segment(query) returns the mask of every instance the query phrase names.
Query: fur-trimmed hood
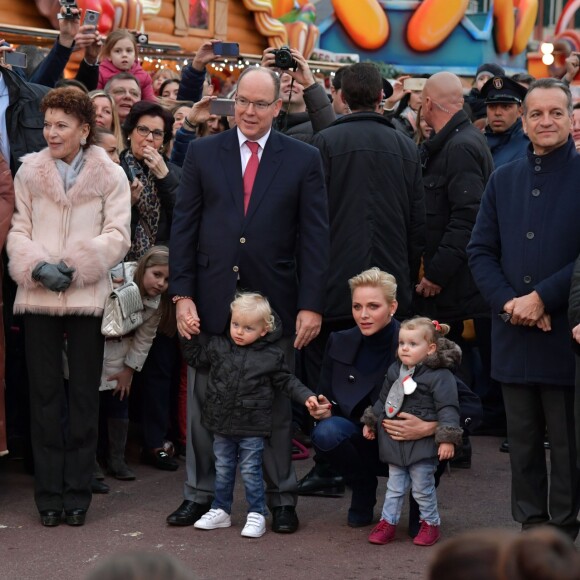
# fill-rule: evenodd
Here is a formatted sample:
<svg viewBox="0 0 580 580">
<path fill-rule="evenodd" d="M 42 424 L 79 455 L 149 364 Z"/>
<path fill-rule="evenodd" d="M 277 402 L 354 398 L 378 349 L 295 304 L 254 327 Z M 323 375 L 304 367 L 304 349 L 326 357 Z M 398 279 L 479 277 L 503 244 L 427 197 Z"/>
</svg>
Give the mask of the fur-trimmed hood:
<svg viewBox="0 0 580 580">
<path fill-rule="evenodd" d="M 432 355 L 428 355 L 424 360 L 422 364 L 432 369 L 447 368 L 453 372 L 461 365 L 462 353 L 461 349 L 455 342 L 443 337 L 437 340 L 437 350 Z"/>
</svg>

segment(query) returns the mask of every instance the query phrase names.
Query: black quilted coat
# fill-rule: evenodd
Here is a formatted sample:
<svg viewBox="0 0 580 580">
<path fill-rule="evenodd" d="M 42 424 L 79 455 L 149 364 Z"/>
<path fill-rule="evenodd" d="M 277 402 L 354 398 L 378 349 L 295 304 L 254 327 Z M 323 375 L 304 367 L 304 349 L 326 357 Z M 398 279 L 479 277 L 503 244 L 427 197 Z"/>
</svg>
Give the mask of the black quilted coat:
<svg viewBox="0 0 580 580">
<path fill-rule="evenodd" d="M 290 372 L 284 360 L 284 352 L 273 343 L 281 336 L 281 326 L 278 329 L 250 345 L 241 347 L 236 345 L 229 336 L 213 336 L 205 346 L 200 345 L 194 336 L 190 341 L 182 339 L 183 354 L 188 364 L 194 367 L 210 367 L 207 392 L 202 414 L 202 424 L 209 430 L 223 435 L 246 436 L 270 436 L 272 428 L 272 405 L 275 389 L 280 389 L 298 403 L 303 404 L 309 396 L 316 396 Z"/>
</svg>

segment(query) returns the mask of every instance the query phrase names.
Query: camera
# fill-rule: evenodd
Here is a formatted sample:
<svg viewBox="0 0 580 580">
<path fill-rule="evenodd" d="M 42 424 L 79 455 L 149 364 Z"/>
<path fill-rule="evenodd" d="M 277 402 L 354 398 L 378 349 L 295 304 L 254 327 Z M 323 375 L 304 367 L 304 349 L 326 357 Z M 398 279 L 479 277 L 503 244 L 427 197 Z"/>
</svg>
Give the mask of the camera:
<svg viewBox="0 0 580 580">
<path fill-rule="evenodd" d="M 78 14 L 73 14 L 71 9 L 77 9 L 78 7 L 75 0 L 59 0 L 59 5 L 65 8 L 65 14 L 59 13 L 57 17 L 59 19 L 71 19 L 78 18 Z"/>
<path fill-rule="evenodd" d="M 284 46 L 280 48 L 273 51 L 274 57 L 275 57 L 274 66 L 278 68 L 283 70 L 287 70 L 291 69 L 294 71 L 296 71 L 298 67 L 298 63 L 293 57 L 289 47 L 288 46 Z"/>
<path fill-rule="evenodd" d="M 149 43 L 149 38 L 147 34 L 142 32 L 136 32 L 134 35 L 137 43 L 141 45 L 145 45 Z"/>
</svg>

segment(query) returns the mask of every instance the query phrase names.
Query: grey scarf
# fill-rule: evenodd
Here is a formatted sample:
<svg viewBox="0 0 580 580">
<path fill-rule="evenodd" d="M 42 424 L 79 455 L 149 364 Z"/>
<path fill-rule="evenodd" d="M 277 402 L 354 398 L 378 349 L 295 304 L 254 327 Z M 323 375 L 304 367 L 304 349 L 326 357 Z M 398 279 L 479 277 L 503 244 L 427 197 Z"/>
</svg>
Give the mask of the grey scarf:
<svg viewBox="0 0 580 580">
<path fill-rule="evenodd" d="M 405 394 L 411 394 L 414 390 L 416 386 L 412 378 L 413 375 L 417 367 L 407 368 L 405 365 L 401 364 L 399 376 L 390 389 L 385 404 L 385 413 L 388 418 L 393 418 L 399 413 L 404 401 Z M 405 383 L 410 381 L 410 388 L 405 388 Z"/>
<path fill-rule="evenodd" d="M 82 147 L 70 164 L 68 164 L 60 159 L 55 159 L 55 164 L 63 182 L 65 192 L 68 192 L 70 188 L 74 185 L 79 174 L 84 164 L 84 151 Z"/>
</svg>

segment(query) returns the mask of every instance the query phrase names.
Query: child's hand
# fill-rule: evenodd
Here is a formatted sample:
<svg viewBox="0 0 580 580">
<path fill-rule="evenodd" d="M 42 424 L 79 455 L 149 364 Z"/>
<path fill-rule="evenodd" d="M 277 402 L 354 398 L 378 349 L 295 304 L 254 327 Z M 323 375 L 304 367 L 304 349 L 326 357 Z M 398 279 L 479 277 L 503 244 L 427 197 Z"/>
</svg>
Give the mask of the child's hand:
<svg viewBox="0 0 580 580">
<path fill-rule="evenodd" d="M 333 416 L 331 411 L 332 405 L 324 395 L 318 395 L 318 399 L 315 399 L 316 403 L 314 407 L 308 407 L 310 414 L 316 422 Z M 310 397 L 309 400 L 313 399 L 313 397 Z"/>
<path fill-rule="evenodd" d="M 363 430 L 363 437 L 368 440 L 374 440 L 376 437 L 375 433 L 371 428 L 366 425 L 364 425 Z"/>
<path fill-rule="evenodd" d="M 445 460 L 449 460 L 453 458 L 455 453 L 455 446 L 451 443 L 440 443 L 438 449 L 438 457 L 440 461 Z"/>
<path fill-rule="evenodd" d="M 305 402 L 305 404 L 309 412 L 315 411 L 318 407 L 318 402 L 316 397 L 314 396 L 309 396 Z"/>
<path fill-rule="evenodd" d="M 131 384 L 134 371 L 132 368 L 125 366 L 123 370 L 107 378 L 108 382 L 109 381 L 117 380 L 117 384 L 113 392 L 113 396 L 118 394 L 121 401 L 130 394 Z"/>
</svg>

